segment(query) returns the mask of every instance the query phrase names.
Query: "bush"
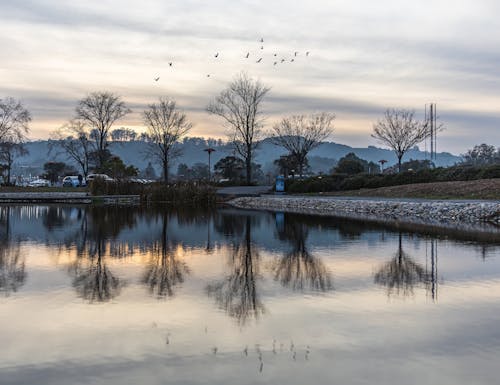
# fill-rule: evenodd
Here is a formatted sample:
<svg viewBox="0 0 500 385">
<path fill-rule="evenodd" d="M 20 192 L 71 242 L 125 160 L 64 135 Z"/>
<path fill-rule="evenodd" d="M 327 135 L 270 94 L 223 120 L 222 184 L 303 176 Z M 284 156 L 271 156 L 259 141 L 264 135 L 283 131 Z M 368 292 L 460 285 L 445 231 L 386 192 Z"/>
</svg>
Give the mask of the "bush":
<svg viewBox="0 0 500 385">
<path fill-rule="evenodd" d="M 149 187 L 146 191 L 145 201 L 153 203 L 162 203 L 191 205 L 206 206 L 214 205 L 216 202 L 216 191 L 214 187 L 205 183 L 189 182 L 179 182 L 172 184 L 166 185 L 158 183 L 148 186 Z"/>
<path fill-rule="evenodd" d="M 500 165 L 494 165 L 482 167 L 475 167 L 459 165 L 447 168 L 441 167 L 433 169 L 422 169 L 418 171 L 407 171 L 396 174 L 378 174 L 374 175 L 362 174 L 355 175 L 339 174 L 335 174 L 328 176 L 314 177 L 303 180 L 287 181 L 286 191 L 292 193 L 306 193 L 357 190 L 363 188 L 375 188 L 418 183 L 440 182 L 447 181 L 465 181 L 481 179 L 500 178 Z"/>
<path fill-rule="evenodd" d="M 101 178 L 96 178 L 90 182 L 89 186 L 89 190 L 92 195 L 96 196 L 101 195 L 143 195 L 146 185 L 134 182 L 126 181 L 107 181 Z"/>
<path fill-rule="evenodd" d="M 347 176 L 347 174 L 334 174 L 329 176 L 314 177 L 302 180 L 287 180 L 285 188 L 287 192 L 298 193 L 310 192 L 333 191 L 337 191 L 341 189 L 340 186 L 342 182 Z"/>
<path fill-rule="evenodd" d="M 216 192 L 215 188 L 205 183 L 189 182 L 180 182 L 167 185 L 161 183 L 143 184 L 135 182 L 125 181 L 119 181 L 111 182 L 99 179 L 96 179 L 90 183 L 90 191 L 92 195 L 140 195 L 142 202 L 151 203 L 161 203 L 191 205 L 199 205 L 205 207 L 216 203 Z"/>
</svg>

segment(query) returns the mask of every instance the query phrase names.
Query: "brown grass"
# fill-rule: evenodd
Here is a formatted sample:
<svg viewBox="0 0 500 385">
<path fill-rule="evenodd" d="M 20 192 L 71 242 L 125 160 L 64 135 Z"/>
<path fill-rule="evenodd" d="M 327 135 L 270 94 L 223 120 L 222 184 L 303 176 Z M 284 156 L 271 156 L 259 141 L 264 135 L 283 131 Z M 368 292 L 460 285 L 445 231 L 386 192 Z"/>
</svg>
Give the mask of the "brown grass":
<svg viewBox="0 0 500 385">
<path fill-rule="evenodd" d="M 440 199 L 477 199 L 500 200 L 500 179 L 481 179 L 482 180 L 426 183 L 413 184 L 369 189 L 365 189 L 346 191 L 327 193 L 322 195 L 345 196 L 378 197 L 397 198 L 417 198 Z"/>
</svg>

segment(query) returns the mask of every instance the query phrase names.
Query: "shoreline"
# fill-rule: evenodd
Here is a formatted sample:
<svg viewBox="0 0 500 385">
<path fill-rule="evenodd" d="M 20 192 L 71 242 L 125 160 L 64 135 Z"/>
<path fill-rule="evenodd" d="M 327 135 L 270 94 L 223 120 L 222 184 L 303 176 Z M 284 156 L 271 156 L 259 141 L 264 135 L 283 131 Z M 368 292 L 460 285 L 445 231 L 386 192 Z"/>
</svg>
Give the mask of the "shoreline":
<svg viewBox="0 0 500 385">
<path fill-rule="evenodd" d="M 483 232 L 500 235 L 500 201 L 465 202 L 434 200 L 416 200 L 399 198 L 395 200 L 373 198 L 367 199 L 324 197 L 262 196 L 260 197 L 240 197 L 227 202 L 231 206 L 243 209 L 263 210 L 325 216 L 362 221 L 368 221 L 388 225 L 439 228 L 462 231 Z"/>
</svg>

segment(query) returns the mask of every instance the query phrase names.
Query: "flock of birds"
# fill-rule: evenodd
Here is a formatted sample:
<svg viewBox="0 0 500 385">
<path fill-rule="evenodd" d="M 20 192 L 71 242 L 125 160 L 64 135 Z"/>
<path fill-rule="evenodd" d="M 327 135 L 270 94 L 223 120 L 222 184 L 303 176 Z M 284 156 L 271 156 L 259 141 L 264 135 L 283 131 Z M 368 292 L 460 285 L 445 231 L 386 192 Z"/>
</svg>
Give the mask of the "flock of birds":
<svg viewBox="0 0 500 385">
<path fill-rule="evenodd" d="M 278 64 L 282 64 L 287 62 L 291 63 L 295 62 L 296 58 L 300 55 L 300 51 L 294 51 L 291 58 L 286 58 L 282 55 L 280 55 L 276 52 L 273 53 L 273 58 L 272 62 L 273 66 L 277 66 Z M 256 55 L 257 59 L 255 61 L 256 64 L 262 63 L 264 59 L 262 55 Z M 264 51 L 264 38 L 259 39 L 260 47 L 260 51 Z M 248 51 L 243 57 L 245 59 L 251 59 L 251 55 Z M 214 59 L 219 59 L 221 53 L 217 52 L 214 55 Z M 159 75 L 153 78 L 156 83 L 161 79 Z M 168 67 L 174 67 L 174 63 L 172 61 L 168 62 Z M 310 51 L 306 51 L 304 56 L 308 57 L 310 55 Z M 208 78 L 212 77 L 209 72 L 206 76 Z"/>
</svg>

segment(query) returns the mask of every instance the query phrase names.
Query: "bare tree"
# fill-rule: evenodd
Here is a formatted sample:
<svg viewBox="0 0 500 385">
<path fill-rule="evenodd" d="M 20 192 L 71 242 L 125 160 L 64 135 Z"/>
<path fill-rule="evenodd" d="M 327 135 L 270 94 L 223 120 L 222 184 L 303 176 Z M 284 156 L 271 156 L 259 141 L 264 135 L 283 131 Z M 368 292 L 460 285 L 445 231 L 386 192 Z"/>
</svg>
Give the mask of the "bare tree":
<svg viewBox="0 0 500 385">
<path fill-rule="evenodd" d="M 415 117 L 415 113 L 413 110 L 399 109 L 387 109 L 383 118 L 374 124 L 372 137 L 376 139 L 380 142 L 387 145 L 393 149 L 398 159 L 398 170 L 401 171 L 401 164 L 402 158 L 407 151 L 417 144 L 428 138 L 431 134 L 430 128 L 428 122 L 422 121 L 418 121 Z M 443 129 L 442 124 L 437 127 L 438 130 Z"/>
<path fill-rule="evenodd" d="M 285 148 L 296 162 L 298 166 L 299 175 L 302 177 L 304 166 L 307 160 L 307 156 L 310 151 L 319 145 L 333 132 L 332 122 L 336 118 L 333 113 L 324 112 L 308 115 L 310 116 L 300 115 L 295 115 L 284 118 L 278 124 L 274 125 L 271 134 L 271 139 L 275 144 Z"/>
<path fill-rule="evenodd" d="M 263 125 L 263 120 L 261 108 L 261 104 L 265 96 L 271 89 L 258 81 L 254 80 L 244 73 L 240 73 L 207 107 L 207 111 L 212 114 L 222 117 L 227 125 L 230 129 L 230 138 L 238 154 L 242 157 L 245 162 L 246 170 L 246 181 L 249 185 L 252 180 L 252 162 L 253 154 L 260 136 Z"/>
<path fill-rule="evenodd" d="M 91 138 L 95 143 L 95 149 L 97 156 L 97 168 L 101 167 L 105 160 L 106 149 L 108 145 L 109 132 L 112 126 L 115 122 L 131 112 L 126 106 L 119 96 L 109 92 L 95 92 L 91 93 L 86 97 L 78 102 L 76 109 L 76 114 L 75 118 L 90 127 L 92 133 Z"/>
<path fill-rule="evenodd" d="M 76 163 L 80 169 L 84 178 L 87 177 L 89 170 L 91 156 L 94 149 L 93 144 L 90 138 L 89 130 L 83 122 L 79 120 L 72 120 L 55 132 L 53 140 L 49 142 L 49 151 L 52 151 L 57 148 L 63 151 L 68 158 Z"/>
<path fill-rule="evenodd" d="M 12 167 L 16 157 L 21 156 L 28 154 L 28 150 L 24 147 L 24 143 L 20 141 L 5 141 L 0 143 L 0 162 L 3 167 L 4 171 L 6 175 L 4 173 L 4 182 L 7 186 L 11 184 L 11 173 Z"/>
<path fill-rule="evenodd" d="M 180 155 L 177 143 L 192 127 L 192 123 L 189 122 L 185 113 L 178 109 L 175 101 L 167 98 L 160 98 L 158 103 L 151 104 L 143 113 L 143 118 L 144 122 L 147 127 L 148 137 L 150 138 L 149 147 L 149 154 L 156 158 L 162 166 L 165 183 L 168 183 L 168 175 L 170 164 L 172 159 Z"/>
<path fill-rule="evenodd" d="M 29 131 L 29 127 L 28 125 L 31 120 L 31 116 L 28 110 L 23 106 L 21 102 L 9 97 L 0 100 L 0 142 L 12 142 L 17 143 L 25 141 L 25 136 Z"/>
</svg>

